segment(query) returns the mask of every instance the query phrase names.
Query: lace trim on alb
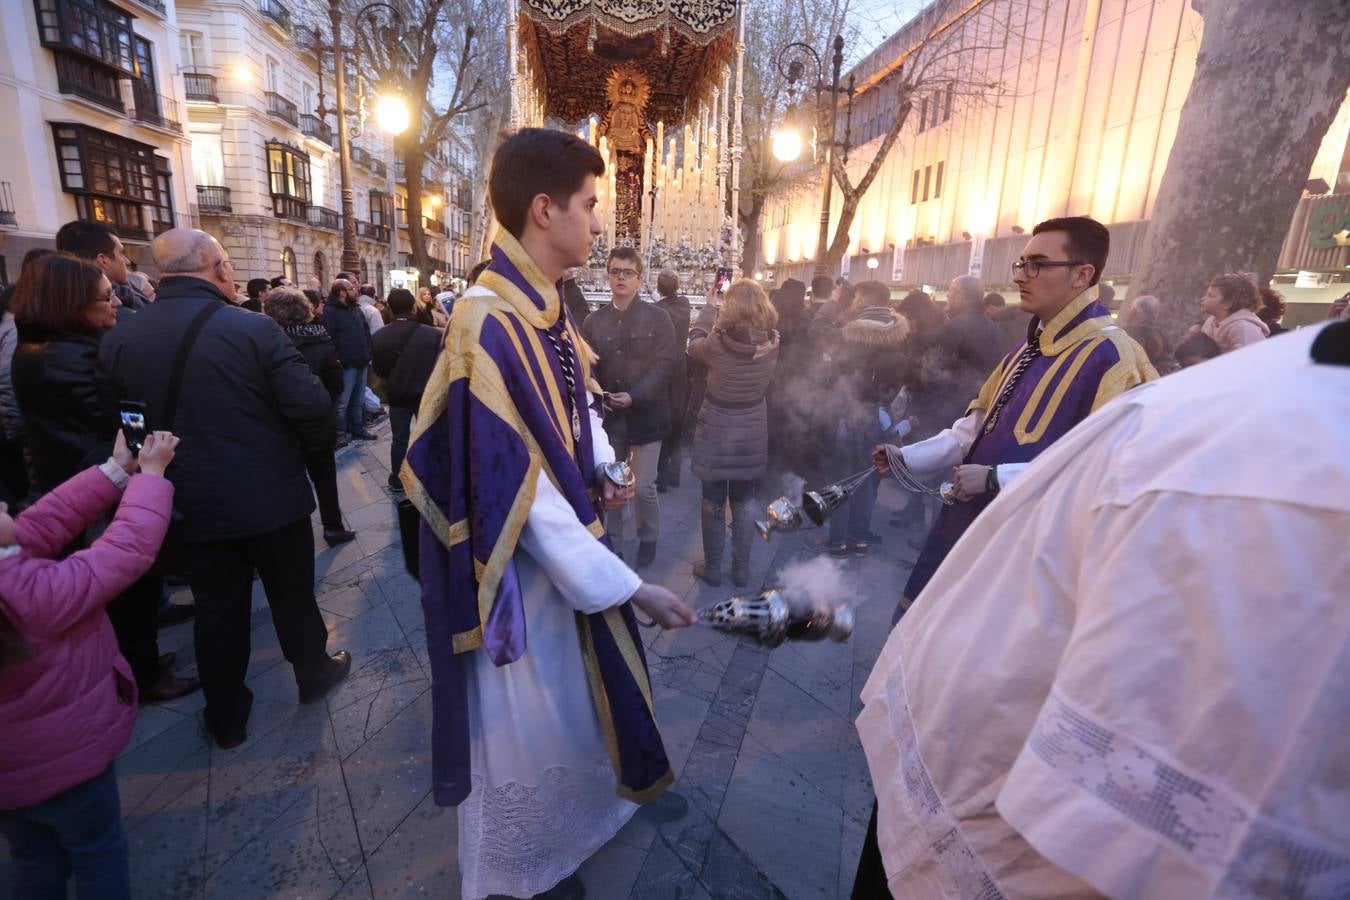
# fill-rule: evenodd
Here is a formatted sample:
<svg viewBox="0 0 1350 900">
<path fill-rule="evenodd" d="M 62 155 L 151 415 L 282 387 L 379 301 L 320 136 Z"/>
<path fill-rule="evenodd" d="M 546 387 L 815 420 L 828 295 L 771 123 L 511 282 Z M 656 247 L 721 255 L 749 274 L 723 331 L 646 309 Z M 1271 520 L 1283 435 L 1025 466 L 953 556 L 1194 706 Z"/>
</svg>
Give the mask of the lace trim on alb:
<svg viewBox="0 0 1350 900">
<path fill-rule="evenodd" d="M 487 786 L 479 775 L 473 775 L 471 792 L 459 809 L 459 850 L 464 899 L 498 894 L 526 898 L 549 889 L 572 873 L 621 829 L 639 807 L 615 795 L 615 773 L 607 758 L 588 771 L 559 766 L 545 771 L 536 787 L 513 782 Z"/>
<path fill-rule="evenodd" d="M 888 686 L 886 698 L 897 743 L 900 775 L 906 788 L 904 795 L 908 805 L 908 818 L 918 826 L 906 842 L 910 845 L 905 855 L 912 861 L 926 854 L 937 866 L 945 885 L 944 896 L 964 900 L 1004 900 L 1004 896 L 980 862 L 961 833 L 955 818 L 942 802 L 919 753 L 915 728 L 907 702 L 906 693 L 902 686 Z M 903 878 L 903 869 L 891 876 Z"/>
<path fill-rule="evenodd" d="M 1030 747 L 1047 766 L 1139 826 L 1157 834 L 1185 853 L 1219 885 L 1217 896 L 1240 898 L 1330 898 L 1350 895 L 1350 854 L 1263 817 L 1252 815 L 1240 798 L 1168 763 L 1132 738 L 1109 728 L 1052 694 L 1041 712 L 1029 741 Z"/>
</svg>

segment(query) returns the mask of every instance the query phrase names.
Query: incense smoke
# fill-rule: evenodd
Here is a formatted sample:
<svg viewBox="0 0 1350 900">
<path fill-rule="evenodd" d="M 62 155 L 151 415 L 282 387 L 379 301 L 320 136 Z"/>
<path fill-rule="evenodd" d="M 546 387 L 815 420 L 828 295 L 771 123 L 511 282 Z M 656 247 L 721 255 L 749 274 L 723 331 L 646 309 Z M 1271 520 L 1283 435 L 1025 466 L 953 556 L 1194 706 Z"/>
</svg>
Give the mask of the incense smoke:
<svg viewBox="0 0 1350 900">
<path fill-rule="evenodd" d="M 795 608 L 809 607 L 814 608 L 838 606 L 844 594 L 844 566 L 840 561 L 824 556 L 803 560 L 796 560 L 786 565 L 777 576 L 780 591 L 787 602 Z"/>
</svg>

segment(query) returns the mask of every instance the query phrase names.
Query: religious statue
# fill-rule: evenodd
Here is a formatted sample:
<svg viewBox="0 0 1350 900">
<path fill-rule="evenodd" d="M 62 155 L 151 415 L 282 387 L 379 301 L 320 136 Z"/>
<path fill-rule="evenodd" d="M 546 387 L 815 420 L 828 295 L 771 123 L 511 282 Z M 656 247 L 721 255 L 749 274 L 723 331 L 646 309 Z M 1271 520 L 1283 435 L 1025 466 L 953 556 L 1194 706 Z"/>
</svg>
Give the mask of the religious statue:
<svg viewBox="0 0 1350 900">
<path fill-rule="evenodd" d="M 628 237 L 636 243 L 642 235 L 642 200 L 644 193 L 643 176 L 647 142 L 651 136 L 644 117 L 650 94 L 650 83 L 643 73 L 630 64 L 613 69 L 607 80 L 606 93 L 608 109 L 599 133 L 606 136 L 615 157 L 616 181 L 616 236 Z"/>
</svg>

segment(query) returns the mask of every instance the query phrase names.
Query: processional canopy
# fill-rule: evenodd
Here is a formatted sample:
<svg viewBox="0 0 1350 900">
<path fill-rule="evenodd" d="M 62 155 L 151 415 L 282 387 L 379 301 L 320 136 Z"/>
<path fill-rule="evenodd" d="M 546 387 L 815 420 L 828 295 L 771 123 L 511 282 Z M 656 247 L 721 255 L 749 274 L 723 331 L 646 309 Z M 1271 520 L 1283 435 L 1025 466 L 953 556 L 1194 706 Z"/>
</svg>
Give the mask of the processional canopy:
<svg viewBox="0 0 1350 900">
<path fill-rule="evenodd" d="M 606 247 L 621 244 L 665 250 L 683 244 L 688 252 L 699 251 L 704 259 L 730 255 L 728 199 L 739 177 L 730 152 L 739 139 L 739 104 L 733 104 L 738 57 L 738 0 L 517 0 L 518 15 L 513 17 L 520 38 L 514 60 L 513 118 L 516 124 L 576 128 L 607 157 L 607 184 L 601 186 L 602 222 L 609 218 L 602 242 Z M 676 264 L 675 259 L 654 259 L 651 265 Z"/>
</svg>

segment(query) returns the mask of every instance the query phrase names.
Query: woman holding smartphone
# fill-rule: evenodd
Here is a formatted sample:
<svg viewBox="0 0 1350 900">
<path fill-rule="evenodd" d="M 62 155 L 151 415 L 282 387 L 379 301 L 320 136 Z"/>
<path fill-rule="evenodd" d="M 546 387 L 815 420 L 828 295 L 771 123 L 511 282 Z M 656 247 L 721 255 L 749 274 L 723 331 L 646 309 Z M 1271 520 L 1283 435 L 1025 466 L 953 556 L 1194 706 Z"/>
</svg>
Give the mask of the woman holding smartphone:
<svg viewBox="0 0 1350 900">
<path fill-rule="evenodd" d="M 117 399 L 97 373 L 96 364 L 101 336 L 117 322 L 111 282 L 95 265 L 69 254 L 54 253 L 38 259 L 22 271 L 12 302 L 19 337 L 12 364 L 12 381 L 33 457 L 40 493 L 47 493 L 87 467 L 108 458 L 120 423 Z M 198 689 L 198 681 L 173 676 L 174 654 L 158 654 L 157 615 L 163 596 L 163 574 L 153 569 L 108 605 L 121 652 L 131 664 L 143 700 L 159 702 L 181 697 Z"/>
</svg>

